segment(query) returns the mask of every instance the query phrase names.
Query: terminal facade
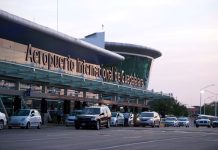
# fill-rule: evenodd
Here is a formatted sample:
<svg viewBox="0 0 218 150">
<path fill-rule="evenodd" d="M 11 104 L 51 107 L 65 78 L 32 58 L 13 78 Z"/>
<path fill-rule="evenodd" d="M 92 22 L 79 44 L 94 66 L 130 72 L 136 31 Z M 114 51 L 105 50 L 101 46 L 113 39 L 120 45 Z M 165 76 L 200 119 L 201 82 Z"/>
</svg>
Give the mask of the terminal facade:
<svg viewBox="0 0 218 150">
<path fill-rule="evenodd" d="M 86 106 L 98 103 L 108 105 L 112 110 L 116 111 L 122 109 L 125 111 L 140 111 L 149 109 L 147 102 L 152 100 L 168 98 L 172 95 L 159 92 L 150 91 L 147 89 L 149 82 L 150 70 L 154 59 L 162 56 L 159 51 L 142 46 L 125 43 L 105 42 L 104 37 L 104 32 L 96 33 L 87 36 L 83 39 L 77 39 L 64 34 L 29 21 L 1 10 L 0 13 L 0 70 L 0 110 L 8 116 L 12 115 L 17 110 L 23 108 L 34 108 L 40 110 L 42 114 L 46 113 L 51 110 L 62 109 L 64 114 L 69 114 L 72 109 L 81 109 Z"/>
</svg>

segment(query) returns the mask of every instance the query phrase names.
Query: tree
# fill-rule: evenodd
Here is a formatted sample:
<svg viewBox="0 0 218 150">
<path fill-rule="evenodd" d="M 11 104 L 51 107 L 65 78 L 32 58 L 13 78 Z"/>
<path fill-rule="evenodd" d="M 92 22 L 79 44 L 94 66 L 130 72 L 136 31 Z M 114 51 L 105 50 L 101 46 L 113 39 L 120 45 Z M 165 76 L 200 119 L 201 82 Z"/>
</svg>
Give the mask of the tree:
<svg viewBox="0 0 218 150">
<path fill-rule="evenodd" d="M 185 105 L 182 104 L 173 98 L 168 98 L 170 99 L 162 99 L 150 101 L 150 103 L 149 104 L 152 110 L 157 112 L 163 117 L 165 117 L 165 115 L 183 116 L 188 116 L 188 111 Z"/>
</svg>

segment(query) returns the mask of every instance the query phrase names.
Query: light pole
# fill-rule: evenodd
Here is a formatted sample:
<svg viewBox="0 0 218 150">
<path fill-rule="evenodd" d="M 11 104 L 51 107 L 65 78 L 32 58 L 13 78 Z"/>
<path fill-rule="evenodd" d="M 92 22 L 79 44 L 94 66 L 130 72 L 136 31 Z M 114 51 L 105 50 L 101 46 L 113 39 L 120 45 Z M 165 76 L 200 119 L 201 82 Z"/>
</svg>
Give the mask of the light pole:
<svg viewBox="0 0 218 150">
<path fill-rule="evenodd" d="M 202 94 L 204 93 L 204 89 L 205 89 L 211 86 L 216 86 L 213 84 L 209 84 L 211 85 L 204 86 L 204 87 L 200 89 L 200 115 L 201 113 L 201 108 Z"/>
</svg>

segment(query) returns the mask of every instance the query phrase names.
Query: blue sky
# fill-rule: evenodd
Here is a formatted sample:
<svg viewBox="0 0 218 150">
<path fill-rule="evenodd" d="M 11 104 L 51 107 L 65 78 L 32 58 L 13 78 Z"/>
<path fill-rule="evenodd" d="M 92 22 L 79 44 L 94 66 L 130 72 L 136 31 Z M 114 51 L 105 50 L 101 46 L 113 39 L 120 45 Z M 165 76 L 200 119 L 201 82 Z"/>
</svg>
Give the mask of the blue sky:
<svg viewBox="0 0 218 150">
<path fill-rule="evenodd" d="M 106 34 L 106 41 L 121 42 L 141 45 L 153 48 L 162 52 L 162 57 L 155 60 L 152 66 L 150 77 L 149 89 L 153 89 L 156 91 L 162 91 L 165 93 L 171 93 L 182 103 L 188 106 L 199 105 L 199 92 L 202 87 L 211 84 L 215 84 L 215 86 L 208 87 L 208 90 L 218 93 L 218 0 L 126 0 L 58 0 L 58 31 L 69 35 L 76 38 L 81 38 L 91 33 L 102 31 L 102 24 L 104 24 L 104 30 Z M 50 28 L 57 29 L 57 0 L 9 0 L 0 0 L 0 9 L 24 18 Z M 215 99 L 205 99 L 212 95 L 208 93 L 204 93 L 203 97 L 208 103 Z"/>
</svg>

